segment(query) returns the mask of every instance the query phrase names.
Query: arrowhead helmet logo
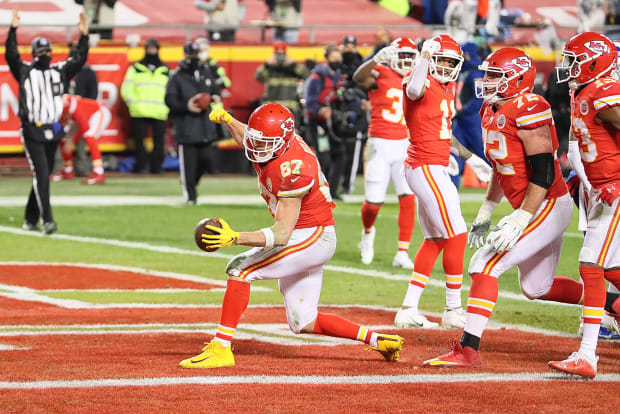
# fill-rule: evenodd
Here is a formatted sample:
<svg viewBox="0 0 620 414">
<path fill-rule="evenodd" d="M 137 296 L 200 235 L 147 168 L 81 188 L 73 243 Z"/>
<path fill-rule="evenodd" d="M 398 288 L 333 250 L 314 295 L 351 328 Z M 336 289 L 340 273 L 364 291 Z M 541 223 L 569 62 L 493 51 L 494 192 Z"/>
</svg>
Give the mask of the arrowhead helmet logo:
<svg viewBox="0 0 620 414">
<path fill-rule="evenodd" d="M 610 52 L 609 46 L 603 41 L 599 40 L 594 40 L 585 43 L 584 46 L 591 51 L 595 53 L 601 54 Z"/>
<path fill-rule="evenodd" d="M 295 131 L 294 130 L 294 121 L 292 117 L 290 117 L 281 123 L 280 127 L 283 131 L 283 135 L 287 135 L 287 133 Z"/>
<path fill-rule="evenodd" d="M 514 59 L 513 58 L 512 63 L 517 66 L 524 69 L 532 67 L 532 63 L 529 57 L 525 56 L 520 56 Z"/>
</svg>

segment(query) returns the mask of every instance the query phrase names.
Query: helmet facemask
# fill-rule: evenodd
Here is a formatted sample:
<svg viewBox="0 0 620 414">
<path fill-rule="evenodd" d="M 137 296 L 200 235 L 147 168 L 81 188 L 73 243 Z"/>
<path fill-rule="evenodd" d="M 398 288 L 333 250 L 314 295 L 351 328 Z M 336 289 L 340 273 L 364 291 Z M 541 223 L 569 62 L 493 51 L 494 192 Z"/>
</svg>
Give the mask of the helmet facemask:
<svg viewBox="0 0 620 414">
<path fill-rule="evenodd" d="M 250 161 L 260 163 L 266 162 L 273 158 L 275 153 L 283 147 L 285 143 L 285 138 L 286 132 L 284 132 L 282 136 L 276 137 L 272 137 L 264 136 L 262 131 L 257 130 L 248 126 L 245 128 L 244 133 L 243 146 L 244 144 L 246 158 Z"/>
<path fill-rule="evenodd" d="M 410 51 L 402 51 L 396 50 L 390 58 L 389 63 L 390 68 L 402 76 L 404 76 L 414 68 L 416 61 L 418 57 L 418 51 L 413 49 Z"/>
<path fill-rule="evenodd" d="M 456 80 L 459 74 L 463 61 L 463 57 L 456 54 L 449 53 L 445 52 L 439 52 L 431 56 L 430 65 L 430 74 L 441 83 L 445 83 Z M 444 64 L 440 64 L 439 61 L 447 58 L 455 61 L 455 67 L 448 66 Z"/>
</svg>

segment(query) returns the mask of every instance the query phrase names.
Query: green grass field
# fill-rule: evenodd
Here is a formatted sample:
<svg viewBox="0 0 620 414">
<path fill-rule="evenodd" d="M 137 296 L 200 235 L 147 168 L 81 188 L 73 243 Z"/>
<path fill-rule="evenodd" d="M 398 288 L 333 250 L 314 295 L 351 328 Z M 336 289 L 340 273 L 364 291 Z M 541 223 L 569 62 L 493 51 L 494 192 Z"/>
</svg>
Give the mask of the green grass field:
<svg viewBox="0 0 620 414">
<path fill-rule="evenodd" d="M 110 177 L 104 186 L 83 186 L 79 181 L 52 183 L 52 196 L 80 196 L 75 198 L 79 205 L 90 196 L 157 196 L 178 198 L 177 204 L 102 206 L 66 205 L 53 207 L 55 218 L 59 225 L 59 237 L 39 237 L 0 231 L 0 261 L 70 262 L 120 265 L 163 271 L 169 271 L 225 280 L 224 268 L 229 257 L 246 249 L 239 246 L 220 250 L 215 254 L 195 254 L 198 250 L 193 241 L 194 226 L 202 218 L 208 216 L 223 216 L 236 231 L 254 230 L 270 225 L 272 220 L 265 205 L 207 205 L 187 206 L 182 203 L 181 188 L 178 177 L 139 178 L 129 177 Z M 362 304 L 399 308 L 407 288 L 408 271 L 394 269 L 391 264 L 396 248 L 398 203 L 385 203 L 376 222 L 375 261 L 368 267 L 360 263 L 358 247 L 361 225 L 359 214 L 360 203 L 340 202 L 334 211 L 338 238 L 338 250 L 325 273 L 321 304 Z M 500 296 L 492 318 L 497 321 L 572 333 L 577 331 L 581 309 L 575 306 L 560 306 Z M 198 293 L 58 292 L 41 291 L 44 295 L 85 300 L 95 303 L 147 303 L 220 304 L 223 292 Z M 14 205 L 15 197 L 26 197 L 32 181 L 28 178 L 2 177 L 0 183 L 0 226 L 20 228 L 23 220 L 24 205 Z M 256 181 L 253 177 L 208 177 L 203 179 L 198 190 L 199 196 L 257 196 Z M 578 278 L 577 258 L 582 239 L 576 230 L 576 213 L 566 236 L 558 274 Z M 445 299 L 445 288 L 429 284 L 422 298 L 421 309 L 431 312 L 442 312 Z M 72 240 L 62 235 L 127 242 L 139 242 L 154 246 L 163 246 L 182 250 L 175 253 L 158 252 L 146 249 L 117 246 L 97 240 Z M 266 281 L 256 285 L 272 288 L 272 292 L 254 292 L 251 298 L 251 304 L 282 304 L 276 283 Z M 499 279 L 500 291 L 518 294 L 517 272 L 514 268 Z M 464 201 L 461 206 L 466 220 L 469 224 L 476 214 L 481 201 Z M 416 225 L 411 244 L 410 256 L 414 255 L 422 240 L 421 232 Z M 436 264 L 432 280 L 444 282 L 440 257 Z M 503 202 L 494 215 L 494 223 L 511 208 Z M 466 248 L 465 270 L 474 251 Z M 386 274 L 401 275 L 402 281 L 379 276 Z M 480 190 L 464 189 L 463 194 L 483 194 Z M 356 194 L 361 194 L 363 185 L 358 177 Z M 469 285 L 469 277 L 464 277 L 465 286 Z M 464 290 L 463 301 L 468 296 Z"/>
</svg>

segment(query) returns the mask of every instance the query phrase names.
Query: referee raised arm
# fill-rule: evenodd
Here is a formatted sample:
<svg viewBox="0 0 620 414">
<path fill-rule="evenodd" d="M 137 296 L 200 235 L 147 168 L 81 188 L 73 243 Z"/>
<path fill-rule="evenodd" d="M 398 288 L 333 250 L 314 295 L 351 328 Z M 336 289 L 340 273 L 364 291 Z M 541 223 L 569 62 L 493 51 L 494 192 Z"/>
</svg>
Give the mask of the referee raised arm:
<svg viewBox="0 0 620 414">
<path fill-rule="evenodd" d="M 14 8 L 5 48 L 5 57 L 12 74 L 19 84 L 19 109 L 18 113 L 21 123 L 22 142 L 33 173 L 33 184 L 26 207 L 23 229 L 39 231 L 38 222 L 41 217 L 44 233 L 51 234 L 57 230 L 57 224 L 54 222 L 50 202 L 49 185 L 49 175 L 53 168 L 54 158 L 58 142 L 63 137 L 64 132 L 59 121 L 63 110 L 62 96 L 64 92 L 64 84 L 79 72 L 87 59 L 88 49 L 88 25 L 85 14 L 81 13 L 78 28 L 81 34 L 78 44 L 78 53 L 64 61 L 51 64 L 51 42 L 43 37 L 37 37 L 32 42 L 32 62 L 23 62 L 18 51 L 16 33 L 20 20 L 17 9 Z"/>
</svg>

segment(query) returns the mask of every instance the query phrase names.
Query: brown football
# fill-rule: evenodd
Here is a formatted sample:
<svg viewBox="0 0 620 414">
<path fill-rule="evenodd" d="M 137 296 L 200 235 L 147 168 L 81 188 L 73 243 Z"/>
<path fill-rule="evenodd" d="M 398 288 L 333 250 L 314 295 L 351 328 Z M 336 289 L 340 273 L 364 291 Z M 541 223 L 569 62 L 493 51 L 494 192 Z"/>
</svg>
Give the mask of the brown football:
<svg viewBox="0 0 620 414">
<path fill-rule="evenodd" d="M 211 95 L 208 93 L 200 93 L 197 98 L 196 101 L 197 101 L 197 105 L 202 109 L 206 109 L 210 105 L 211 101 Z"/>
<path fill-rule="evenodd" d="M 222 227 L 220 223 L 217 219 L 211 218 L 205 218 L 200 220 L 196 226 L 194 236 L 196 245 L 202 250 L 206 252 L 213 252 L 219 249 L 217 248 L 211 248 L 207 247 L 202 241 L 202 235 L 204 234 L 208 235 L 217 234 L 204 226 L 209 225 L 220 228 Z"/>
</svg>

